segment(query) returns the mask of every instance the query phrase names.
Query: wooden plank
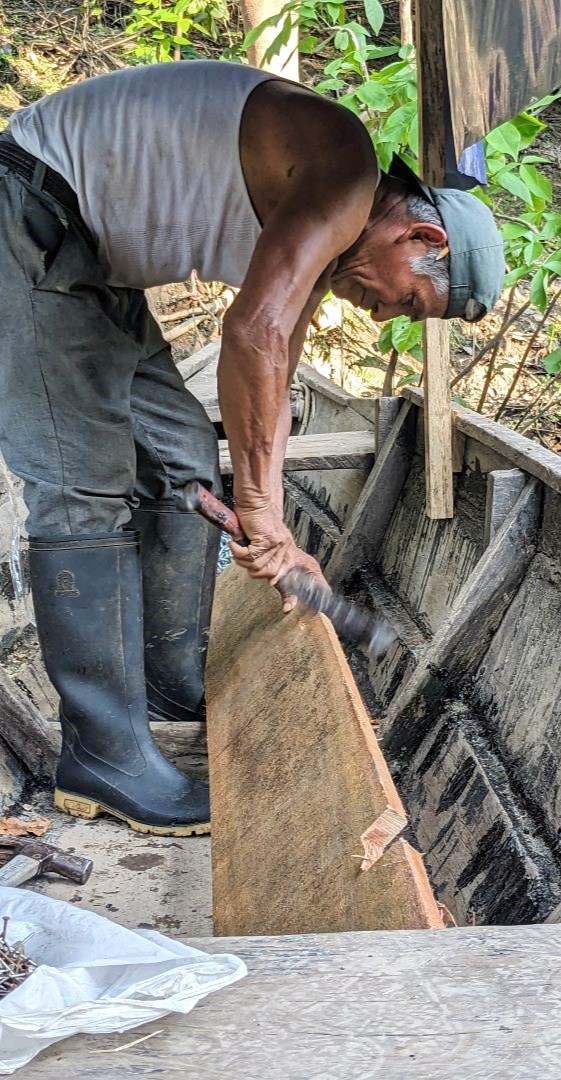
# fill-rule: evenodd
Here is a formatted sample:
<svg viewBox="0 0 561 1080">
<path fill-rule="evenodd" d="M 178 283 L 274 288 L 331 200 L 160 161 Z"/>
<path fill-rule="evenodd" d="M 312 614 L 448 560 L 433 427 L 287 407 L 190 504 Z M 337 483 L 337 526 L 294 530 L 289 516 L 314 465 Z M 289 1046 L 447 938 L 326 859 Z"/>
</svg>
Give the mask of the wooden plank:
<svg viewBox="0 0 561 1080">
<path fill-rule="evenodd" d="M 541 513 L 542 490 L 538 482 L 532 481 L 526 486 L 510 514 L 472 573 L 457 599 L 455 607 L 439 628 L 421 664 L 393 700 L 382 728 L 384 748 L 391 754 L 416 750 L 427 733 L 438 703 L 448 694 L 456 678 L 473 675 L 516 592 L 535 553 Z"/>
<path fill-rule="evenodd" d="M 346 524 L 341 540 L 328 564 L 327 573 L 330 583 L 335 586 L 343 582 L 352 569 L 362 565 L 366 559 L 373 562 L 398 500 L 410 467 L 414 443 L 414 411 L 407 407 L 408 402 L 400 411 Z"/>
<path fill-rule="evenodd" d="M 449 414 L 450 390 L 449 338 L 446 322 L 430 319 L 424 324 L 423 331 L 427 401 L 425 424 L 426 513 L 432 519 L 446 519 L 454 516 L 451 430 Z M 444 102 L 447 90 L 447 84 L 442 0 L 419 0 L 416 11 L 416 26 L 419 126 L 419 145 L 422 177 L 428 185 L 441 186 L 445 183 L 446 165 L 446 139 Z"/>
<path fill-rule="evenodd" d="M 375 437 L 373 431 L 350 431 L 289 437 L 283 468 L 285 472 L 310 471 L 317 471 L 325 469 L 368 469 L 373 466 L 375 450 Z M 230 475 L 233 471 L 227 440 L 219 441 L 220 469 L 222 475 Z"/>
<path fill-rule="evenodd" d="M 484 541 L 486 548 L 491 543 L 502 524 L 515 505 L 527 481 L 527 476 L 520 469 L 494 470 L 487 475 L 487 493 L 484 532 Z"/>
<path fill-rule="evenodd" d="M 521 469 L 536 477 L 561 495 L 561 456 L 528 439 L 524 436 L 471 410 L 458 406 L 450 406 L 456 414 L 456 427 L 468 437 L 480 443 L 507 461 L 513 466 Z M 402 396 L 416 405 L 424 409 L 424 396 L 422 391 L 417 388 L 406 387 L 403 391 Z"/>
<path fill-rule="evenodd" d="M 171 1015 L 124 1034 L 78 1036 L 50 1047 L 24 1070 L 26 1080 L 60 1080 L 61 1070 L 78 1080 L 123 1080 L 127 1077 L 206 1080 L 309 1080 L 313 1077 L 352 1080 L 378 1076 L 391 1080 L 481 1080 L 492 1077 L 519 1080 L 551 1080 L 561 1074 L 561 1043 L 557 1021 L 561 1000 L 561 929 L 558 925 L 511 927 L 474 927 L 451 929 L 443 933 L 391 932 L 252 938 L 190 938 L 185 943 L 211 954 L 232 953 L 244 959 L 249 974 L 236 984 L 209 996 L 187 1017 Z M 147 1042 L 127 1049 L 125 1045 L 145 1034 L 155 1034 Z"/>
<path fill-rule="evenodd" d="M 57 758 L 57 749 L 51 734 L 50 727 L 28 698 L 5 672 L 0 669 L 0 736 L 9 747 L 12 752 L 29 770 L 32 776 L 37 780 L 50 782 L 54 776 Z"/>
<path fill-rule="evenodd" d="M 449 341 L 447 325 L 439 320 L 427 320 L 424 327 L 425 377 L 426 381 L 425 442 L 426 511 L 430 519 L 448 519 L 454 517 L 452 450 L 452 432 L 450 408 Z"/>
<path fill-rule="evenodd" d="M 233 931 L 254 934 L 439 926 L 441 921 L 421 862 L 403 840 L 392 844 L 367 872 L 361 872 L 362 837 L 375 823 L 378 836 L 387 810 L 400 831 L 406 824 L 405 814 L 340 646 L 329 621 L 297 612 L 283 616 L 278 597 L 265 584 L 252 582 L 234 565 L 218 577 L 206 680 L 212 821 L 214 931 L 218 934 Z"/>
</svg>

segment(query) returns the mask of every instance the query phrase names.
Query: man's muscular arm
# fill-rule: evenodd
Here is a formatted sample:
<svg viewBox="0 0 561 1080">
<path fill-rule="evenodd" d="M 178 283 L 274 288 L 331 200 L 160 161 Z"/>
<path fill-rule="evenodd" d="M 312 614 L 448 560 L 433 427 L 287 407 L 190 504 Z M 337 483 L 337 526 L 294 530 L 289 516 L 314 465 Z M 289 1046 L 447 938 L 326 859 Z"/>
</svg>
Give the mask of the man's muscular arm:
<svg viewBox="0 0 561 1080">
<path fill-rule="evenodd" d="M 266 220 L 241 291 L 226 316 L 218 375 L 220 405 L 233 463 L 236 510 L 250 543 L 249 548 L 232 547 L 236 558 L 254 576 L 267 578 L 274 584 L 296 565 L 320 575 L 316 562 L 300 551 L 283 522 L 279 494 L 284 440 L 288 432 L 288 415 L 283 417 L 292 374 L 291 341 L 302 334 L 302 324 L 308 320 L 327 286 L 326 269 L 335 265 L 337 257 L 354 242 L 366 224 L 376 185 L 375 158 L 355 125 L 349 125 L 334 143 L 339 151 L 328 173 L 319 161 L 302 173 Z"/>
</svg>

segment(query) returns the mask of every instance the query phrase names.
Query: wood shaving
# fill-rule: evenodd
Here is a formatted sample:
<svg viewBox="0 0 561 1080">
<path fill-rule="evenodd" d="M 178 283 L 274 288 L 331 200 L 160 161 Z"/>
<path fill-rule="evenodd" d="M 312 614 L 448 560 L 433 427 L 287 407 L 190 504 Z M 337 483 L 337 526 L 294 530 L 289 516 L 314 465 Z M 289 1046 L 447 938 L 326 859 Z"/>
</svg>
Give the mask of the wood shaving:
<svg viewBox="0 0 561 1080">
<path fill-rule="evenodd" d="M 381 857 L 388 846 L 406 827 L 407 821 L 404 816 L 388 806 L 385 810 L 368 829 L 360 836 L 364 849 L 360 869 L 364 872 L 370 869 Z"/>
<path fill-rule="evenodd" d="M 17 837 L 27 835 L 40 836 L 44 835 L 50 826 L 50 820 L 42 817 L 27 820 L 14 817 L 5 817 L 0 819 L 0 835 Z"/>
</svg>

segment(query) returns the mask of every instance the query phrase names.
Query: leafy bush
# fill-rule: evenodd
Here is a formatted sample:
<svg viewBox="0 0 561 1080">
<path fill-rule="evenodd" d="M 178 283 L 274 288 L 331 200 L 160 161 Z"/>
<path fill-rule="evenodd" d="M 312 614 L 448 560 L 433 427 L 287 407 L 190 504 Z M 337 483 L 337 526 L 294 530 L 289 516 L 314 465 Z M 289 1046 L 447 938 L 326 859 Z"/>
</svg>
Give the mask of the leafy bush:
<svg viewBox="0 0 561 1080">
<path fill-rule="evenodd" d="M 324 68 L 325 77 L 314 88 L 333 97 L 359 115 L 369 130 L 381 168 L 386 171 L 394 153 L 398 153 L 418 172 L 417 82 L 414 49 L 410 46 L 378 46 L 373 40 L 383 25 L 384 10 L 379 0 L 365 0 L 364 21 L 348 20 L 346 3 L 327 0 L 288 0 L 277 17 L 268 19 L 246 37 L 244 48 L 254 41 L 265 27 L 278 24 L 280 30 L 266 54 L 265 63 L 288 39 L 293 21 L 298 23 L 301 36 L 300 53 L 331 56 Z M 508 288 L 527 278 L 531 302 L 543 315 L 550 304 L 548 291 L 554 279 L 561 275 L 561 215 L 553 209 L 551 184 L 539 167 L 546 159 L 526 152 L 546 125 L 539 118 L 540 108 L 556 99 L 552 95 L 489 134 L 485 140 L 485 155 L 489 184 L 474 192 L 496 212 L 503 234 L 508 272 L 505 284 Z M 407 319 L 400 317 L 381 331 L 379 351 L 419 352 L 420 332 L 408 336 Z"/>
<path fill-rule="evenodd" d="M 128 57 L 132 62 L 145 63 L 168 61 L 194 53 L 193 32 L 217 41 L 219 29 L 225 30 L 229 15 L 227 0 L 175 0 L 166 4 L 159 0 L 144 0 L 134 4 L 126 28 L 134 41 Z"/>
</svg>

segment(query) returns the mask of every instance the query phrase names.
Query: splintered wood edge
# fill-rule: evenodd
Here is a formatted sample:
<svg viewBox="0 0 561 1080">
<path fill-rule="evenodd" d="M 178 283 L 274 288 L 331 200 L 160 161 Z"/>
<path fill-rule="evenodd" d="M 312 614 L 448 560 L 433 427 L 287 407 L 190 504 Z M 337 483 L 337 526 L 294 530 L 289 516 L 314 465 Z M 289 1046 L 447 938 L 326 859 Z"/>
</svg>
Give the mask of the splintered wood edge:
<svg viewBox="0 0 561 1080">
<path fill-rule="evenodd" d="M 365 852 L 360 867 L 361 871 L 365 872 L 376 864 L 392 841 L 396 839 L 407 825 L 406 817 L 396 812 L 392 807 L 388 806 L 369 828 L 360 837 Z"/>
</svg>

